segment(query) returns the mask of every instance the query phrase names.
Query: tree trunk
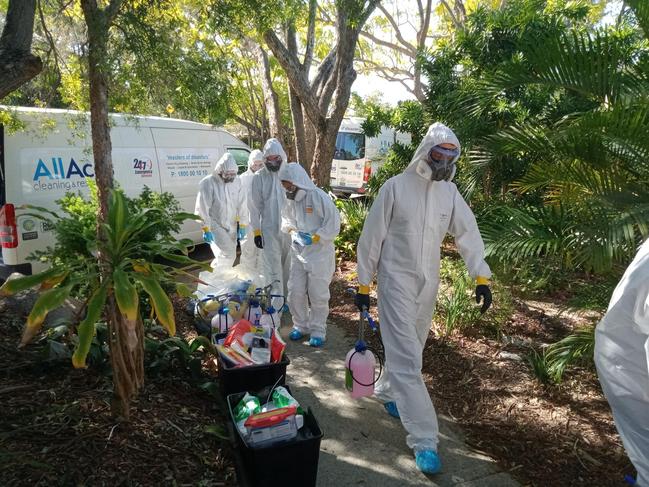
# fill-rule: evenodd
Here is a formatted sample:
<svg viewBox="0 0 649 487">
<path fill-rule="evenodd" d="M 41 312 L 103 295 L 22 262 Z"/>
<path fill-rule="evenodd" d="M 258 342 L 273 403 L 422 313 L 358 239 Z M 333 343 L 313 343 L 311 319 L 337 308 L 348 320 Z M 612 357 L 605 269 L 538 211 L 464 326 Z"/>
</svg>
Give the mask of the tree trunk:
<svg viewBox="0 0 649 487">
<path fill-rule="evenodd" d="M 349 2 L 336 2 L 337 14 L 337 43 L 321 63 L 314 81 L 309 83 L 308 76 L 298 58 L 294 41 L 294 36 L 290 35 L 290 25 L 285 46 L 273 30 L 266 30 L 263 35 L 267 45 L 286 73 L 290 86 L 300 100 L 305 120 L 305 143 L 307 156 L 313 154 L 312 158 L 307 157 L 303 164 L 311 164 L 310 173 L 317 184 L 326 186 L 329 182 L 331 165 L 335 148 L 336 135 L 348 104 L 351 92 L 351 84 L 356 76 L 353 67 L 354 56 L 360 30 L 379 3 L 379 0 L 370 0 L 367 6 L 359 13 Z M 309 1 L 310 10 L 315 7 L 314 2 Z"/>
<path fill-rule="evenodd" d="M 88 34 L 88 48 L 91 115 L 91 124 L 95 177 L 98 191 L 99 207 L 97 233 L 101 274 L 103 280 L 109 279 L 113 271 L 110 263 L 105 259 L 103 250 L 106 246 L 106 236 L 101 225 L 107 222 L 110 193 L 113 187 L 112 151 L 109 122 L 107 50 L 110 24 L 120 5 L 121 0 L 113 0 L 105 10 L 98 8 L 96 0 L 82 0 L 81 4 L 86 21 Z M 127 341 L 128 328 L 118 308 L 114 297 L 110 296 L 107 302 L 108 325 L 110 334 L 109 344 L 113 378 L 114 394 L 111 409 L 116 418 L 128 421 L 130 414 L 130 401 L 138 392 L 144 382 L 143 351 L 143 326 L 140 320 L 136 328 L 137 344 L 131 350 Z"/>
<path fill-rule="evenodd" d="M 313 163 L 311 167 L 311 176 L 317 186 L 321 187 L 325 187 L 329 185 L 332 162 L 335 150 L 335 145 L 339 124 L 329 123 L 327 130 L 316 134 L 315 147 L 313 159 Z"/>
<path fill-rule="evenodd" d="M 108 87 L 105 70 L 108 35 L 108 28 L 102 14 L 98 13 L 92 22 L 88 22 L 89 54 L 89 77 L 90 93 L 91 125 L 95 178 L 98 190 L 99 204 L 99 214 L 98 223 L 107 220 L 109 195 L 113 185 L 112 148 L 109 123 L 108 92 Z"/>
<path fill-rule="evenodd" d="M 303 115 L 301 103 L 297 95 L 289 85 L 289 97 L 292 119 L 294 135 L 294 143 L 296 155 L 296 161 L 300 163 L 304 168 L 308 170 L 308 159 L 306 149 L 306 143 L 305 120 Z"/>
<path fill-rule="evenodd" d="M 34 24 L 36 0 L 9 0 L 5 23 L 0 41 L 0 100 L 40 73 L 42 69 L 42 63 L 40 58 L 31 54 L 31 48 Z"/>
<path fill-rule="evenodd" d="M 111 404 L 111 411 L 114 417 L 127 422 L 130 417 L 130 407 L 131 399 L 135 397 L 144 383 L 144 350 L 143 346 L 144 338 L 143 332 L 144 326 L 139 317 L 135 330 L 137 341 L 134 348 L 129 347 L 128 328 L 123 316 L 118 310 L 114 297 L 110 296 L 108 301 L 109 319 L 110 355 L 114 389 Z"/>
<path fill-rule="evenodd" d="M 303 166 L 310 174 L 313 163 L 316 145 L 316 137 L 317 131 L 315 127 L 308 118 L 305 117 L 304 121 L 305 135 L 305 144 L 306 156 Z"/>
<path fill-rule="evenodd" d="M 256 45 L 257 54 L 259 62 L 259 66 L 262 72 L 262 87 L 264 95 L 264 99 L 269 126 L 270 136 L 282 141 L 282 125 L 281 123 L 279 101 L 278 96 L 273 87 L 271 74 L 268 56 L 265 50 L 260 45 Z"/>
</svg>

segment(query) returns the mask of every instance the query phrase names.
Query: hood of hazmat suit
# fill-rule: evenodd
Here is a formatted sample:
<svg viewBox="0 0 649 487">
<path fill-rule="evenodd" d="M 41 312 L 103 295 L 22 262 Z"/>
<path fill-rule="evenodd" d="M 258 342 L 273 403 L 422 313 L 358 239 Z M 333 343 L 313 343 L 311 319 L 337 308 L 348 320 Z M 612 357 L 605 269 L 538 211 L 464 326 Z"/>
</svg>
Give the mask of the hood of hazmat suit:
<svg viewBox="0 0 649 487">
<path fill-rule="evenodd" d="M 216 162 L 213 172 L 213 176 L 221 176 L 227 173 L 232 173 L 236 174 L 238 171 L 238 167 L 236 161 L 231 153 L 227 152 Z"/>
<path fill-rule="evenodd" d="M 242 174 L 240 176 L 242 187 L 247 197 L 250 191 L 252 183 L 253 176 L 264 166 L 264 159 L 262 150 L 254 149 L 250 154 L 248 160 L 248 169 Z"/>
<path fill-rule="evenodd" d="M 245 211 L 243 195 L 241 191 L 241 181 L 235 176 L 234 182 L 226 183 L 221 176 L 226 173 L 236 175 L 237 169 L 236 161 L 230 153 L 226 152 L 216 163 L 212 175 L 203 178 L 199 184 L 199 191 L 196 202 L 195 213 L 200 216 L 205 224 L 215 235 L 215 239 L 218 245 L 219 237 L 215 232 L 225 232 L 236 239 L 237 220 L 243 224 L 247 224 L 247 212 Z"/>
<path fill-rule="evenodd" d="M 367 216 L 357 248 L 359 285 L 369 286 L 378 273 L 378 309 L 386 355 L 386 368 L 375 389 L 375 396 L 384 402 L 395 401 L 403 424 L 408 433 L 407 444 L 415 450 L 436 449 L 439 434 L 435 412 L 421 374 L 423 348 L 430 328 L 438 291 L 441 243 L 447 233 L 454 235 L 456 245 L 467 266 L 470 275 L 474 278 L 491 276 L 490 269 L 484 259 L 484 245 L 473 213 L 453 183 L 449 180 L 431 181 L 432 171 L 427 161 L 430 150 L 439 144 L 448 143 L 460 147 L 459 141 L 451 129 L 439 123 L 432 124 L 416 151 L 410 164 L 404 172 L 388 180 L 381 188 Z"/>
<path fill-rule="evenodd" d="M 261 232 L 263 240 L 262 258 L 266 285 L 280 279 L 280 294 L 284 293 L 283 289 L 288 275 L 288 253 L 291 239 L 280 231 L 282 209 L 286 201 L 285 192 L 279 177 L 279 172 L 269 171 L 267 167 L 263 167 L 253 176 L 248 202 L 251 229 L 254 233 Z M 264 159 L 274 156 L 280 156 L 282 166 L 287 163 L 287 158 L 280 142 L 274 138 L 270 138 L 266 143 L 263 150 Z"/>
<path fill-rule="evenodd" d="M 287 200 L 282 213 L 282 231 L 288 234 L 295 231 L 312 234 L 313 244 L 304 246 L 294 243 L 291 247 L 291 264 L 288 299 L 293 317 L 294 327 L 303 333 L 310 333 L 312 338 L 324 339 L 326 335 L 326 321 L 329 311 L 330 283 L 335 271 L 335 252 L 334 241 L 340 230 L 340 214 L 330 196 L 315 185 L 302 166 L 297 163 L 291 163 L 284 166 L 280 172 L 280 180 L 289 182 L 299 188 L 296 200 Z"/>
<path fill-rule="evenodd" d="M 615 423 L 629 458 L 638 472 L 637 485 L 649 485 L 649 239 L 642 245 L 614 291 L 606 314 L 596 328 L 595 341 L 595 359 L 600 383 L 613 412 Z"/>
<path fill-rule="evenodd" d="M 442 144 L 453 144 L 460 152 L 461 148 L 460 142 L 452 131 L 447 127 L 440 123 L 436 123 L 430 126 L 425 138 L 419 146 L 416 151 L 411 162 L 405 172 L 415 172 L 426 179 L 431 179 L 433 172 L 429 164 L 428 156 L 430 151 L 434 146 Z M 451 175 L 445 180 L 450 181 L 454 178 L 456 171 L 455 161 L 453 161 Z M 430 143 L 423 144 L 426 139 Z"/>
</svg>

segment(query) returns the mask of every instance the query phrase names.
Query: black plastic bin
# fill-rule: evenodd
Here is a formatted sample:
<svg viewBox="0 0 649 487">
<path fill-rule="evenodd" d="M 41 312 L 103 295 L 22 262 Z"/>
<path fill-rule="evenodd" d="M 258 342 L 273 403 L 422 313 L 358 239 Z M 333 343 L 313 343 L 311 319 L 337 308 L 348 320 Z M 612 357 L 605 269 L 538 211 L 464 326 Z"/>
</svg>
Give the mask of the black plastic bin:
<svg viewBox="0 0 649 487">
<path fill-rule="evenodd" d="M 251 448 L 247 446 L 241 437 L 235 423 L 233 411 L 246 393 L 242 392 L 226 396 L 236 443 L 241 455 L 243 472 L 239 472 L 239 476 L 244 478 L 244 484 L 253 487 L 312 487 L 316 486 L 320 445 L 323 434 L 310 408 L 305 410 L 304 419 L 304 425 L 298 432 L 297 437 L 279 444 L 258 448 Z M 268 396 L 269 387 L 258 396 L 263 404 Z"/>
<path fill-rule="evenodd" d="M 226 397 L 231 394 L 249 391 L 256 391 L 268 386 L 279 385 L 285 385 L 287 367 L 290 363 L 288 356 L 284 353 L 281 361 L 274 363 L 234 368 L 228 366 L 217 353 L 218 365 L 218 375 L 222 394 Z M 225 338 L 226 333 L 216 335 L 216 339 Z"/>
</svg>

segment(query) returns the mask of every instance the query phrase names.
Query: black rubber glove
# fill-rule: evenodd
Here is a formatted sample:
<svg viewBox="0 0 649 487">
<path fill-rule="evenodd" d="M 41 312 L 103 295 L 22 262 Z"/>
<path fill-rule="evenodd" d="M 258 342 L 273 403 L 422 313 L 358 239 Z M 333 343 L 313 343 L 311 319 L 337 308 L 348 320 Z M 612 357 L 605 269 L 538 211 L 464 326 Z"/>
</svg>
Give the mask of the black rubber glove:
<svg viewBox="0 0 649 487">
<path fill-rule="evenodd" d="M 370 298 L 368 294 L 362 294 L 357 292 L 355 296 L 355 303 L 359 310 L 360 311 L 369 311 L 370 309 Z"/>
<path fill-rule="evenodd" d="M 263 242 L 262 235 L 258 235 L 254 237 L 254 243 L 257 248 L 262 249 L 263 249 Z"/>
<path fill-rule="evenodd" d="M 492 302 L 492 294 L 489 287 L 485 284 L 481 284 L 476 286 L 475 294 L 476 298 L 476 303 L 480 304 L 482 300 L 482 306 L 480 310 L 481 313 L 485 313 L 491 306 Z"/>
</svg>

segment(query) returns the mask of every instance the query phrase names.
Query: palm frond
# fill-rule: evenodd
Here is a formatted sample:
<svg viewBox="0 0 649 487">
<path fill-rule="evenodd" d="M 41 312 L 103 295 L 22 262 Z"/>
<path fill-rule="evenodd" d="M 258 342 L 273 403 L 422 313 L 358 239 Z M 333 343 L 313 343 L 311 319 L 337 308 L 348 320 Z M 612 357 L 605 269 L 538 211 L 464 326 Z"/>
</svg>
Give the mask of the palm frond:
<svg viewBox="0 0 649 487">
<path fill-rule="evenodd" d="M 595 342 L 595 326 L 586 327 L 581 329 L 548 347 L 545 354 L 545 362 L 547 365 L 547 370 L 553 381 L 560 383 L 566 370 L 569 366 L 581 361 L 591 362 L 593 358 Z"/>
<path fill-rule="evenodd" d="M 643 96 L 647 91 L 648 78 L 645 72 L 635 69 L 634 60 L 634 47 L 627 36 L 601 29 L 590 33 L 576 30 L 559 35 L 536 39 L 525 48 L 524 61 L 501 73 L 485 83 L 486 91 L 495 95 L 501 91 L 527 84 L 540 84 L 571 91 L 586 97 L 594 97 L 603 102 L 614 103 L 622 99 Z"/>
<path fill-rule="evenodd" d="M 644 32 L 645 38 L 649 38 L 649 3 L 645 0 L 626 0 L 626 4 L 633 10 L 639 25 Z"/>
</svg>

